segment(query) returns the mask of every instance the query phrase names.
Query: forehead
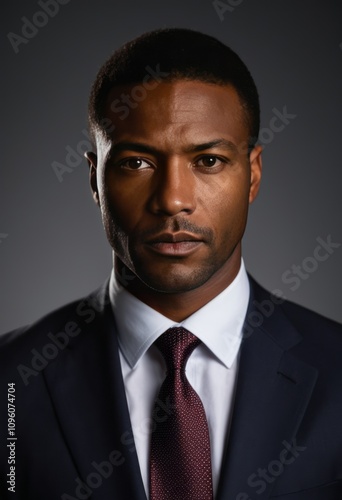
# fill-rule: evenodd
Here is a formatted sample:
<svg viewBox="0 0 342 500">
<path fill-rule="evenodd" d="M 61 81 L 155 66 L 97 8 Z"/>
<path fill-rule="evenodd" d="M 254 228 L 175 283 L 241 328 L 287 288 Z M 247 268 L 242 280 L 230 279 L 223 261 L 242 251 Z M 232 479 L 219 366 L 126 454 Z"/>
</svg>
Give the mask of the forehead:
<svg viewBox="0 0 342 500">
<path fill-rule="evenodd" d="M 135 139 L 160 142 L 164 147 L 175 148 L 189 142 L 200 142 L 220 138 L 224 138 L 237 145 L 248 139 L 248 131 L 244 111 L 236 91 L 232 86 L 207 83 L 197 81 L 177 80 L 169 82 L 156 82 L 150 83 L 149 88 L 144 87 L 143 84 L 115 87 L 109 93 L 106 105 L 106 117 L 114 126 L 114 130 L 111 135 L 112 142 L 124 139 Z"/>
</svg>

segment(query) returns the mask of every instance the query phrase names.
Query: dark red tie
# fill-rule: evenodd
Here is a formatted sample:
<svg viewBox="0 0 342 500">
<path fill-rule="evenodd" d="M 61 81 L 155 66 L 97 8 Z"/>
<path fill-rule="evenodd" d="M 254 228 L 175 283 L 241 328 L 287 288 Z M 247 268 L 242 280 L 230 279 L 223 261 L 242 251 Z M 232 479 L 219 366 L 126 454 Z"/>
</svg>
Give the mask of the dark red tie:
<svg viewBox="0 0 342 500">
<path fill-rule="evenodd" d="M 166 414 L 165 419 L 155 418 L 156 426 L 151 439 L 150 470 L 150 500 L 213 500 L 212 485 L 210 446 L 208 427 L 203 405 L 199 397 L 187 380 L 185 373 L 186 362 L 193 351 L 200 343 L 199 339 L 184 328 L 170 328 L 154 342 L 163 355 L 167 366 L 167 375 L 160 390 L 157 400 L 166 404 L 171 410 L 170 414 Z M 160 413 L 160 405 L 156 406 L 156 415 L 158 407 Z"/>
</svg>

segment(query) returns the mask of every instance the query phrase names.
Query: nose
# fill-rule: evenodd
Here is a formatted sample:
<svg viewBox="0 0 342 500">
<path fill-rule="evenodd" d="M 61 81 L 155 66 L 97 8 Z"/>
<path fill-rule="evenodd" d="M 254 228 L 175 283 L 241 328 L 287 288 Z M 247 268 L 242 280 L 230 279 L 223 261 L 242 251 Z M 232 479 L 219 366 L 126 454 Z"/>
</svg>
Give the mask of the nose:
<svg viewBox="0 0 342 500">
<path fill-rule="evenodd" d="M 190 164 L 186 160 L 178 158 L 174 158 L 160 164 L 156 170 L 153 182 L 153 187 L 149 205 L 151 212 L 158 215 L 174 216 L 181 213 L 186 214 L 191 214 L 195 210 L 196 202 L 196 192 L 195 194 L 196 180 Z"/>
</svg>

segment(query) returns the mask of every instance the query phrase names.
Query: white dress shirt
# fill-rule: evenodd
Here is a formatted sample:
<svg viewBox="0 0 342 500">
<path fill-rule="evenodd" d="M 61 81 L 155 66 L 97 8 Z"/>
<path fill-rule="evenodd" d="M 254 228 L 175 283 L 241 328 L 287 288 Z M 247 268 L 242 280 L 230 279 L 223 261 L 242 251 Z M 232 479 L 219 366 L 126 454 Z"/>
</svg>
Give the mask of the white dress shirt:
<svg viewBox="0 0 342 500">
<path fill-rule="evenodd" d="M 136 449 L 146 494 L 149 498 L 149 457 L 150 435 L 156 423 L 151 419 L 154 403 L 166 374 L 165 362 L 159 351 L 153 344 L 156 339 L 170 327 L 182 326 L 198 337 L 203 342 L 192 353 L 186 365 L 186 375 L 190 383 L 202 401 L 208 422 L 211 448 L 212 472 L 214 494 L 216 493 L 232 410 L 238 363 L 238 353 L 242 338 L 242 329 L 247 310 L 249 298 L 249 283 L 243 260 L 238 274 L 232 283 L 216 297 L 181 323 L 177 323 L 164 316 L 136 298 L 117 282 L 113 271 L 110 280 L 110 298 L 117 326 L 121 366 Z M 161 417 L 164 410 L 167 414 L 167 408 L 161 408 L 158 413 Z"/>
</svg>

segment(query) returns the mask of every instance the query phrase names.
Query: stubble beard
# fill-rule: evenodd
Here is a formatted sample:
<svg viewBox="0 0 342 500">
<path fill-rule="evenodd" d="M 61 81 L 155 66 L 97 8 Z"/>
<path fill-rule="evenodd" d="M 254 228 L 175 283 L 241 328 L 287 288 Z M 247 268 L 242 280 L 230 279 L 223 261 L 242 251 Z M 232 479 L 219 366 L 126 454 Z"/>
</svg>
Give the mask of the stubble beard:
<svg viewBox="0 0 342 500">
<path fill-rule="evenodd" d="M 222 267 L 230 258 L 236 247 L 226 254 L 220 255 L 215 246 L 215 240 L 212 229 L 200 228 L 206 234 L 208 240 L 204 243 L 209 250 L 205 259 L 192 265 L 191 262 L 187 263 L 192 257 L 166 257 L 159 272 L 153 272 L 160 266 L 151 264 L 152 257 L 148 259 L 147 265 L 142 251 L 139 251 L 139 242 L 145 239 L 140 235 L 130 244 L 127 236 L 120 223 L 112 214 L 107 205 L 102 211 L 103 223 L 108 240 L 114 252 L 114 258 L 118 258 L 131 273 L 128 285 L 134 287 L 134 279 L 137 279 L 147 287 L 159 293 L 170 294 L 184 293 L 197 289 L 209 281 Z M 185 230 L 194 231 L 194 226 L 185 221 L 181 222 L 177 221 L 169 224 L 161 224 L 160 228 L 176 230 Z M 156 262 L 163 257 L 156 256 Z M 163 231 L 158 228 L 154 232 Z"/>
</svg>

